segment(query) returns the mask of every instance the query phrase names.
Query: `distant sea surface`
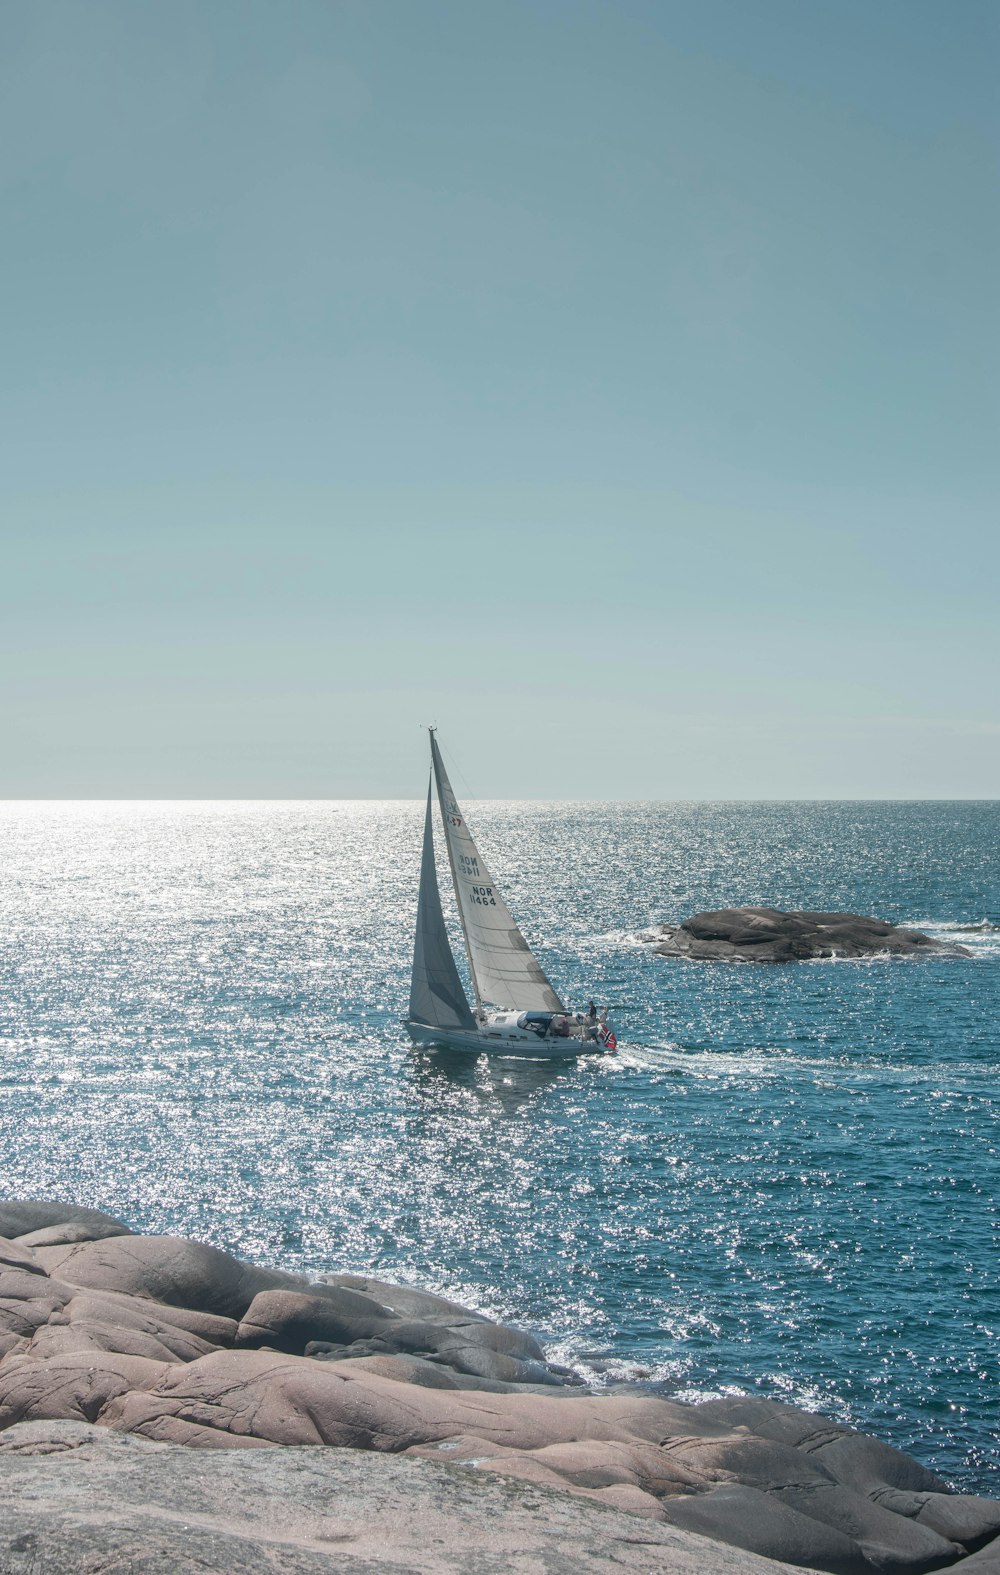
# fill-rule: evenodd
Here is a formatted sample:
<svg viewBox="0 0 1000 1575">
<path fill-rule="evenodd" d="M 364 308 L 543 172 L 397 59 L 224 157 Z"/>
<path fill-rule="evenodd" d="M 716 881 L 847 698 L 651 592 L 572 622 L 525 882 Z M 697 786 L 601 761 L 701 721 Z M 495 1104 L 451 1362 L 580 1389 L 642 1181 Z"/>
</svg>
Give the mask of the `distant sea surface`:
<svg viewBox="0 0 1000 1575">
<path fill-rule="evenodd" d="M 120 1214 L 135 1230 L 189 1234 L 260 1262 L 308 1272 L 349 1269 L 426 1286 L 540 1333 L 550 1353 L 598 1384 L 635 1379 L 688 1399 L 750 1391 L 823 1412 L 909 1450 L 966 1490 L 997 1494 L 1000 1300 L 1000 877 L 997 803 L 469 803 L 468 819 L 517 917 L 566 997 L 612 1002 L 620 1053 L 559 1067 L 412 1053 L 398 1024 L 406 1009 L 422 815 L 418 802 L 190 803 L 0 805 L 0 1194 L 60 1197 Z M 633 936 L 652 922 L 742 903 L 861 911 L 963 942 L 972 959 L 731 966 L 659 960 Z"/>
</svg>

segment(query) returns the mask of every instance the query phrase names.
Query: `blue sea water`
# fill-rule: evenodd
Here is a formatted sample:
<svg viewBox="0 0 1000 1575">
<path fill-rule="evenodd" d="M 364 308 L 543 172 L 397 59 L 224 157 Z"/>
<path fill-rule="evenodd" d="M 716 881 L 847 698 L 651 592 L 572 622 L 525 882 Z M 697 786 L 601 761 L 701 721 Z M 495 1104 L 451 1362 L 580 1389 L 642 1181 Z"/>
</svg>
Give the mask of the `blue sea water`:
<svg viewBox="0 0 1000 1575">
<path fill-rule="evenodd" d="M 598 1384 L 635 1378 L 686 1398 L 751 1391 L 820 1410 L 908 1449 L 968 1491 L 998 1493 L 1000 1043 L 1000 810 L 996 803 L 470 804 L 469 819 L 504 891 L 555 982 L 571 998 L 614 1002 L 619 1055 L 556 1067 L 412 1053 L 403 1038 L 422 815 L 420 803 L 3 804 L 0 819 L 0 1195 L 59 1196 L 121 1214 L 136 1230 L 190 1234 L 261 1262 L 302 1270 L 355 1269 L 426 1286 L 539 1332 L 550 1352 Z M 850 909 L 917 926 L 968 945 L 971 959 L 810 963 L 768 969 L 659 960 L 634 935 L 654 921 L 736 903 Z"/>
</svg>

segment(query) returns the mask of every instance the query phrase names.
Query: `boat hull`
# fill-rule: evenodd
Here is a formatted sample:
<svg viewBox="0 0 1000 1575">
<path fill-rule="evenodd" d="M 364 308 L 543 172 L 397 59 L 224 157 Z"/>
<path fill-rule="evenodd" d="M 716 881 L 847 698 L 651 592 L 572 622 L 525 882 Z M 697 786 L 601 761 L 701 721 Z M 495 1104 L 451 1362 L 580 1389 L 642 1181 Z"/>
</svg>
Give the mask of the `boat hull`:
<svg viewBox="0 0 1000 1575">
<path fill-rule="evenodd" d="M 472 1030 L 442 1029 L 408 1020 L 404 1026 L 413 1044 L 421 1048 L 442 1048 L 476 1056 L 484 1053 L 498 1056 L 537 1060 L 572 1059 L 584 1054 L 603 1053 L 604 1048 L 597 1040 L 585 1040 L 574 1037 L 541 1039 L 533 1033 L 506 1032 L 486 1027 Z"/>
</svg>

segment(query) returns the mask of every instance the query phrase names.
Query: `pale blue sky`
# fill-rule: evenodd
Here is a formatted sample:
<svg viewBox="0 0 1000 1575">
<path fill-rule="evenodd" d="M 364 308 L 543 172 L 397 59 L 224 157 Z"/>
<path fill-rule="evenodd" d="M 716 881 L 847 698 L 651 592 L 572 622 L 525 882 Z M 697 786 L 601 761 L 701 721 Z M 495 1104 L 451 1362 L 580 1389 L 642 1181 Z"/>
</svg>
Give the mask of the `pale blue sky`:
<svg viewBox="0 0 1000 1575">
<path fill-rule="evenodd" d="M 433 720 L 475 794 L 500 797 L 996 796 L 1000 745 L 997 698 L 998 6 L 987 0 L 698 0 L 593 4 L 583 0 L 73 0 L 0 3 L 0 177 L 2 192 L 0 797 L 417 797 L 424 781 L 419 723 Z"/>
</svg>

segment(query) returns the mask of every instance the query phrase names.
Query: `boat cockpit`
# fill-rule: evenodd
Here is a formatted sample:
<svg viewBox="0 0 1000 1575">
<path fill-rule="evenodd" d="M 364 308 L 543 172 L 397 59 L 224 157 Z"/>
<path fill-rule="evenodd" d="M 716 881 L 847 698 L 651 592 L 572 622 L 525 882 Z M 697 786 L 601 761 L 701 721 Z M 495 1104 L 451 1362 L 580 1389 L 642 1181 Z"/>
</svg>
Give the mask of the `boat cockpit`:
<svg viewBox="0 0 1000 1575">
<path fill-rule="evenodd" d="M 481 1013 L 480 1019 L 484 1031 L 513 1036 L 533 1035 L 540 1040 L 572 1039 L 604 1045 L 608 1032 L 606 1011 L 594 1015 L 579 1013 L 526 1011 L 490 1011 Z"/>
</svg>

